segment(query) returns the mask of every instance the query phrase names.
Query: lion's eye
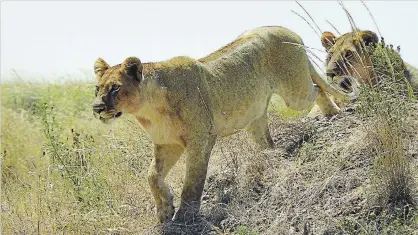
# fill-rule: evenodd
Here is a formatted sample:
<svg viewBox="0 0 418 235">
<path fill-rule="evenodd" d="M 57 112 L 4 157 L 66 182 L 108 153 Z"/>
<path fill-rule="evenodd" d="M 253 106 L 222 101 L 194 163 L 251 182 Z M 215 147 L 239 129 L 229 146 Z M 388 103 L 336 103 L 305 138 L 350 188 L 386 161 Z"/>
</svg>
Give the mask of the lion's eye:
<svg viewBox="0 0 418 235">
<path fill-rule="evenodd" d="M 116 92 L 119 91 L 120 87 L 120 85 L 114 84 L 113 83 L 111 90 L 112 92 Z"/>
<path fill-rule="evenodd" d="M 101 87 L 97 86 L 96 85 L 95 96 L 97 96 L 100 89 L 100 88 Z"/>
<path fill-rule="evenodd" d="M 352 51 L 346 51 L 345 56 L 345 58 L 349 58 L 352 57 L 353 54 Z"/>
</svg>

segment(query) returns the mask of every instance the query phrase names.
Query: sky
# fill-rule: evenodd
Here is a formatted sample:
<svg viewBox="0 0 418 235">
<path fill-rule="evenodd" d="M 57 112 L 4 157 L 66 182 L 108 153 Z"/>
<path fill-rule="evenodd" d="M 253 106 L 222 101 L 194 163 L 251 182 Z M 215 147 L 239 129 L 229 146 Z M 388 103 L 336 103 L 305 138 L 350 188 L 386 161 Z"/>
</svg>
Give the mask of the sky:
<svg viewBox="0 0 418 235">
<path fill-rule="evenodd" d="M 321 60 L 325 57 L 318 33 L 325 31 L 336 32 L 327 21 L 331 22 L 341 34 L 351 30 L 350 24 L 341 5 L 336 1 L 299 1 L 319 26 L 320 32 L 299 5 L 294 1 L 172 1 L 1 1 L 1 81 L 15 80 L 18 76 L 22 79 L 57 81 L 72 79 L 85 79 L 93 81 L 93 64 L 99 56 L 112 65 L 121 63 L 126 57 L 135 56 L 146 62 L 162 61 L 177 56 L 188 56 L 198 59 L 229 43 L 246 30 L 267 25 L 279 25 L 290 29 L 301 36 L 306 46 L 318 49 L 314 51 Z M 418 67 L 418 1 L 365 1 L 376 21 L 377 28 L 365 6 L 359 1 L 343 1 L 344 5 L 353 17 L 357 27 L 381 33 L 387 43 L 401 46 L 401 54 L 404 60 L 414 66 Z M 307 19 L 316 31 L 300 17 L 293 10 Z M 316 61 L 324 68 L 323 62 Z"/>
</svg>

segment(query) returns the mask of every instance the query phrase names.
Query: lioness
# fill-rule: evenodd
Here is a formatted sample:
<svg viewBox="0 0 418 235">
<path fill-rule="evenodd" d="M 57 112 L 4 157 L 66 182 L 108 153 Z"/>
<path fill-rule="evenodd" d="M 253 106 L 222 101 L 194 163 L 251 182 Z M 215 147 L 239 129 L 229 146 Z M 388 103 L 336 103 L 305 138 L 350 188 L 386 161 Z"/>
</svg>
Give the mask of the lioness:
<svg viewBox="0 0 418 235">
<path fill-rule="evenodd" d="M 153 63 L 142 63 L 138 58 L 129 57 L 121 64 L 111 67 L 100 58 L 95 62 L 94 67 L 98 82 L 93 110 L 96 117 L 106 123 L 126 113 L 134 115 L 142 127 L 149 135 L 154 144 L 154 159 L 149 169 L 149 184 L 156 203 L 158 217 L 162 223 L 174 215 L 173 196 L 164 179 L 183 152 L 187 153 L 185 178 L 181 198 L 181 205 L 174 218 L 179 221 L 199 211 L 201 197 L 204 186 L 209 158 L 217 136 L 226 136 L 234 133 L 238 130 L 245 129 L 262 148 L 272 147 L 273 143 L 268 130 L 267 109 L 271 95 L 275 93 L 279 94 L 290 108 L 300 110 L 308 108 L 316 99 L 318 104 L 326 115 L 338 114 L 339 108 L 326 96 L 325 91 L 340 99 L 351 100 L 355 95 L 342 92 L 332 87 L 316 73 L 303 47 L 301 38 L 290 30 L 280 27 L 260 27 L 243 34 L 230 44 L 199 60 L 186 57 L 176 57 L 166 61 Z M 315 88 L 313 81 L 321 88 Z"/>
<path fill-rule="evenodd" d="M 405 62 L 401 59 L 399 54 L 392 49 L 387 47 L 383 41 L 379 46 L 379 39 L 375 32 L 367 30 L 363 31 L 357 31 L 346 33 L 337 38 L 332 32 L 324 32 L 321 37 L 321 42 L 328 54 L 326 61 L 326 75 L 332 78 L 344 89 L 350 91 L 360 85 L 365 83 L 373 85 L 377 83 L 382 77 L 382 71 L 376 71 L 373 61 L 379 56 L 385 56 L 385 59 L 380 58 L 381 61 L 387 60 L 395 70 L 400 70 L 400 72 L 404 72 L 405 76 L 409 83 L 416 92 L 418 91 L 418 70 Z M 396 66 L 395 60 L 401 60 L 400 66 Z M 376 52 L 376 48 L 381 50 Z"/>
</svg>

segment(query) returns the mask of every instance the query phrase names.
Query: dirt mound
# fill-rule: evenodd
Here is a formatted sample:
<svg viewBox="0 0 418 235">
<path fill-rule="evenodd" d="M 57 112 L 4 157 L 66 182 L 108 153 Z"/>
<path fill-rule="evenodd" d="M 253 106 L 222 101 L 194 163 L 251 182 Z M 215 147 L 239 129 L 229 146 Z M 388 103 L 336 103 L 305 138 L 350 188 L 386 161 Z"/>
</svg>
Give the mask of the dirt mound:
<svg viewBox="0 0 418 235">
<path fill-rule="evenodd" d="M 183 225 L 171 223 L 165 226 L 164 234 L 216 234 L 233 232 L 237 234 L 327 234 L 344 233 L 344 224 L 348 221 L 366 217 L 370 210 L 367 204 L 367 195 L 371 177 L 371 170 L 374 159 L 370 149 L 367 133 L 360 118 L 355 112 L 356 105 L 348 106 L 341 114 L 330 119 L 319 116 L 315 118 L 303 118 L 291 121 L 284 121 L 276 117 L 271 117 L 270 131 L 276 147 L 271 150 L 260 151 L 249 139 L 245 132 L 226 138 L 220 139 L 214 148 L 208 175 L 202 200 L 202 215 Z M 418 139 L 415 135 L 415 142 L 408 151 L 408 155 L 416 156 Z"/>
<path fill-rule="evenodd" d="M 365 153 L 367 148 L 365 140 L 366 136 L 357 117 L 352 114 L 353 107 L 341 114 L 332 119 L 328 119 L 319 117 L 315 119 L 304 118 L 290 122 L 284 122 L 274 117 L 270 128 L 275 145 L 275 149 L 266 151 L 241 159 L 238 168 L 218 172 L 208 177 L 207 187 L 207 193 L 204 198 L 208 209 L 204 212 L 205 216 L 224 231 L 231 230 L 240 226 L 251 226 L 251 229 L 269 234 L 300 232 L 306 230 L 316 233 L 335 228 L 338 217 L 355 216 L 363 209 L 365 200 L 364 188 L 368 181 L 368 172 L 372 161 Z M 249 155 L 245 149 L 241 152 L 233 153 L 231 155 Z M 257 174 L 247 174 L 255 167 L 259 168 Z M 243 145 L 236 136 L 236 145 Z M 232 153 L 224 152 L 227 157 Z"/>
</svg>

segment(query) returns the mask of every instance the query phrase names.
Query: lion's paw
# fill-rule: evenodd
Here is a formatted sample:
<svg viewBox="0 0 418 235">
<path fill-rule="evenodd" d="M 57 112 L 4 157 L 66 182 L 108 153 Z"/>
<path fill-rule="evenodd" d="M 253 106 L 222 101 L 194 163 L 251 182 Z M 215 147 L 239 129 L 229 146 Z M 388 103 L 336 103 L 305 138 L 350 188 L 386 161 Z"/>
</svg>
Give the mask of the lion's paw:
<svg viewBox="0 0 418 235">
<path fill-rule="evenodd" d="M 173 205 L 165 205 L 167 206 L 163 207 L 157 212 L 158 216 L 159 219 L 161 223 L 163 223 L 167 221 L 172 219 L 174 215 L 175 210 Z"/>
</svg>

